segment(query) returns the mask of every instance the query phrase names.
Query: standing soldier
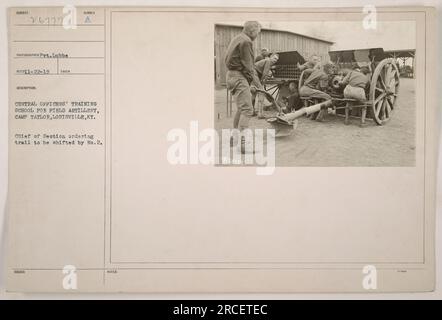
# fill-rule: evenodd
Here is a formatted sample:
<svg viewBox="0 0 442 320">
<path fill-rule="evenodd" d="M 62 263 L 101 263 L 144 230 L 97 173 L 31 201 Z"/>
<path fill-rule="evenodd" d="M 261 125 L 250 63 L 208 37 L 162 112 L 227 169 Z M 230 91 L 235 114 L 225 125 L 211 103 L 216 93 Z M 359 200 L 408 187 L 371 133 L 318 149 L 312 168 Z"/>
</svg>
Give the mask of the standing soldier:
<svg viewBox="0 0 442 320">
<path fill-rule="evenodd" d="M 234 128 L 243 131 L 248 128 L 249 122 L 253 114 L 252 96 L 250 86 L 252 85 L 262 90 L 262 86 L 257 76 L 254 66 L 254 59 L 253 42 L 258 35 L 261 29 L 261 25 L 255 21 L 246 21 L 242 32 L 237 36 L 231 40 L 227 50 L 225 61 L 228 70 L 226 81 L 228 90 L 230 90 L 234 98 L 237 108 L 233 124 Z M 245 153 L 246 149 L 251 150 L 245 146 L 246 141 L 245 137 L 241 134 L 241 152 Z M 235 140 L 233 136 L 231 140 Z"/>
<path fill-rule="evenodd" d="M 269 78 L 272 72 L 271 70 L 273 65 L 278 61 L 279 57 L 278 53 L 273 53 L 270 57 L 265 58 L 255 63 L 255 70 L 258 78 L 263 86 L 265 80 Z M 261 93 L 257 93 L 255 98 L 255 102 L 254 111 L 258 110 L 258 119 L 264 119 L 263 111 L 263 107 L 265 96 Z"/>
</svg>

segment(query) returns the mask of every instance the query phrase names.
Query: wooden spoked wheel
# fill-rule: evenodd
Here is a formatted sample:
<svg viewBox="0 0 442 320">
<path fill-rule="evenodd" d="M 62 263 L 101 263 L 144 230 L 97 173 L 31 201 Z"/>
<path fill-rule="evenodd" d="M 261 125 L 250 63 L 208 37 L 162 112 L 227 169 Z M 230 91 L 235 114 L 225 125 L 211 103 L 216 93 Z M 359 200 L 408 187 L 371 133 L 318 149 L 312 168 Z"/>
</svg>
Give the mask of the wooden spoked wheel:
<svg viewBox="0 0 442 320">
<path fill-rule="evenodd" d="M 373 119 L 378 125 L 382 125 L 389 121 L 395 109 L 399 90 L 399 71 L 393 58 L 389 58 L 381 61 L 376 67 L 371 79 L 370 92 L 371 110 Z"/>
</svg>

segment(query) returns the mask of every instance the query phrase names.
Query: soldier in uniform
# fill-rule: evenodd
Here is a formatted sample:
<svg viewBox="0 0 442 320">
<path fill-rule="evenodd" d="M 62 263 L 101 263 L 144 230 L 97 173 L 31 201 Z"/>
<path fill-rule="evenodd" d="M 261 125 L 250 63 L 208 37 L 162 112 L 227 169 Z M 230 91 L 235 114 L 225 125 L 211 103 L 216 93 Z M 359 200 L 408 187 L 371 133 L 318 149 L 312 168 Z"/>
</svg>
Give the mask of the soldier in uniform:
<svg viewBox="0 0 442 320">
<path fill-rule="evenodd" d="M 318 55 L 314 54 L 310 56 L 310 58 L 305 63 L 301 65 L 298 61 L 297 66 L 297 68 L 301 71 L 303 71 L 307 69 L 319 69 L 321 65 L 321 59 Z"/>
<path fill-rule="evenodd" d="M 261 54 L 256 57 L 254 61 L 255 63 L 264 59 L 268 57 L 270 54 L 269 50 L 266 48 L 262 48 L 261 50 Z"/>
<path fill-rule="evenodd" d="M 367 101 L 366 94 L 366 89 L 369 83 L 369 79 L 367 75 L 370 73 L 370 69 L 366 66 L 364 66 L 359 69 L 349 71 L 347 75 L 342 79 L 341 84 L 346 86 L 344 90 L 344 98 L 357 100 L 359 103 L 363 103 Z M 347 103 L 345 110 L 345 125 L 349 124 L 349 114 L 352 108 L 351 103 Z M 362 111 L 361 118 L 361 126 L 365 126 L 366 109 L 368 108 L 364 105 L 361 110 Z"/>
<path fill-rule="evenodd" d="M 305 71 L 311 72 L 300 89 L 299 93 L 301 97 L 307 97 L 312 99 L 321 100 L 323 101 L 332 99 L 330 95 L 323 91 L 328 87 L 329 75 L 333 73 L 334 68 L 333 64 L 329 63 L 325 63 L 321 68 L 309 69 Z M 327 110 L 321 110 L 316 117 L 313 114 L 311 118 L 320 121 L 323 119 L 324 114 Z"/>
<path fill-rule="evenodd" d="M 273 53 L 270 57 L 261 60 L 255 63 L 255 70 L 260 81 L 262 85 L 265 80 L 271 76 L 271 69 L 274 64 L 278 61 L 279 57 L 278 53 Z M 257 114 L 258 119 L 263 119 L 265 118 L 263 114 L 263 108 L 265 97 L 263 94 L 258 92 L 254 100 L 254 110 L 258 110 L 258 116 Z"/>
<path fill-rule="evenodd" d="M 233 124 L 234 128 L 243 131 L 248 128 L 250 119 L 253 114 L 252 96 L 250 86 L 253 85 L 259 89 L 263 88 L 257 76 L 254 66 L 254 59 L 253 42 L 258 35 L 261 29 L 261 25 L 256 21 L 247 21 L 244 25 L 242 32 L 231 40 L 227 50 L 225 61 L 228 70 L 226 77 L 227 88 L 233 95 L 237 108 Z M 245 150 L 250 148 L 245 148 L 245 139 L 241 134 L 241 152 L 245 153 Z M 234 144 L 235 137 L 233 136 L 231 140 Z"/>
</svg>

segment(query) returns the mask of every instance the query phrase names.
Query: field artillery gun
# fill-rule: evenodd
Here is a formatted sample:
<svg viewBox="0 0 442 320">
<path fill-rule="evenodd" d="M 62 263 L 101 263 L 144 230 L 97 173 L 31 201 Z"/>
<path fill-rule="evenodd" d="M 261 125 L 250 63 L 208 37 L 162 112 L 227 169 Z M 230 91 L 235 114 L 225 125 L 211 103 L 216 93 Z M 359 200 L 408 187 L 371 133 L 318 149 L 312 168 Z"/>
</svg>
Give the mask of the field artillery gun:
<svg viewBox="0 0 442 320">
<path fill-rule="evenodd" d="M 367 117 L 373 119 L 377 125 L 384 125 L 390 120 L 395 110 L 399 89 L 400 82 L 399 77 L 400 75 L 398 67 L 394 59 L 387 56 L 382 48 L 374 48 L 370 49 L 334 51 L 329 52 L 330 59 L 334 66 L 334 71 L 329 76 L 328 87 L 324 90 L 333 98 L 326 103 L 313 99 L 307 98 L 303 98 L 305 112 L 299 110 L 286 114 L 281 114 L 268 120 L 277 131 L 277 136 L 288 135 L 296 125 L 296 120 L 303 115 L 307 115 L 317 113 L 322 109 L 333 108 L 338 115 L 347 112 L 350 106 L 353 109 L 362 109 L 368 111 Z M 365 66 L 370 69 L 369 82 L 365 91 L 367 100 L 363 102 L 353 99 L 349 99 L 345 98 L 343 93 L 345 86 L 341 84 L 341 80 L 350 71 Z M 302 87 L 310 71 L 306 70 L 301 73 L 297 82 L 298 86 L 298 90 Z M 365 112 L 362 112 L 361 123 L 365 123 Z"/>
</svg>

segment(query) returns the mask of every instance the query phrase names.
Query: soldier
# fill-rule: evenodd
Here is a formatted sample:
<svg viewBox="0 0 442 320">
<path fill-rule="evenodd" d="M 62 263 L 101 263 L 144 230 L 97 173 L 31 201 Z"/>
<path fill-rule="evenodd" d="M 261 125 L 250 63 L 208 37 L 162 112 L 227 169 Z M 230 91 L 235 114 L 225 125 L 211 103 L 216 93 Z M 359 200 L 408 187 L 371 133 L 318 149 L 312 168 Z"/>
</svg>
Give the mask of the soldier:
<svg viewBox="0 0 442 320">
<path fill-rule="evenodd" d="M 227 49 L 225 61 L 228 70 L 226 78 L 227 87 L 231 92 L 234 98 L 237 108 L 233 124 L 234 128 L 243 131 L 248 128 L 249 122 L 253 114 L 252 96 L 250 86 L 252 84 L 257 88 L 262 89 L 262 86 L 257 76 L 254 66 L 254 61 L 253 42 L 258 35 L 261 29 L 261 25 L 256 21 L 246 21 L 242 31 L 239 35 L 232 39 Z M 245 146 L 245 139 L 241 134 L 241 152 L 244 153 L 247 148 Z M 234 144 L 234 138 L 233 136 L 230 143 Z"/>
<path fill-rule="evenodd" d="M 311 72 L 300 89 L 299 93 L 301 97 L 306 97 L 317 100 L 328 100 L 332 99 L 330 95 L 323 91 L 328 87 L 329 75 L 333 73 L 334 68 L 333 64 L 329 63 L 325 63 L 321 68 L 317 69 L 308 69 L 305 71 Z M 315 119 L 319 121 L 322 121 L 324 114 L 327 110 L 322 110 L 316 115 L 312 115 L 312 119 Z"/>
<path fill-rule="evenodd" d="M 254 65 L 258 76 L 262 84 L 271 74 L 271 69 L 273 65 L 277 62 L 279 58 L 279 54 L 275 53 L 274 53 L 270 55 L 270 57 L 263 59 L 257 62 L 256 61 Z"/>
<path fill-rule="evenodd" d="M 263 48 L 262 50 L 261 48 L 261 54 L 256 57 L 254 61 L 255 63 L 268 57 L 270 54 L 269 50 L 267 48 Z"/>
<path fill-rule="evenodd" d="M 344 98 L 350 99 L 354 99 L 358 101 L 363 103 L 367 100 L 365 90 L 369 82 L 368 74 L 370 73 L 370 68 L 364 66 L 359 69 L 352 70 L 342 79 L 341 84 L 346 86 L 344 90 Z M 347 125 L 349 122 L 349 113 L 351 109 L 351 104 L 347 103 L 345 110 L 345 124 Z M 361 126 L 365 126 L 366 109 L 365 105 L 362 109 L 361 122 Z"/>
<path fill-rule="evenodd" d="M 323 68 L 317 69 L 308 69 L 311 73 L 304 82 L 303 86 L 301 87 L 299 92 L 301 97 L 307 97 L 317 99 L 326 100 L 331 99 L 331 96 L 323 91 L 325 89 L 328 87 L 328 83 L 329 75 L 333 72 L 333 67 L 331 63 L 326 63 Z"/>
<path fill-rule="evenodd" d="M 302 103 L 299 95 L 298 88 L 295 82 L 290 82 L 288 85 L 286 84 L 282 86 L 279 92 L 278 97 L 276 102 L 280 110 L 279 111 L 285 113 L 295 111 L 302 107 Z"/>
<path fill-rule="evenodd" d="M 365 90 L 368 84 L 369 80 L 367 75 L 371 72 L 368 67 L 364 66 L 359 69 L 352 70 L 348 72 L 346 76 L 342 79 L 341 84 L 346 86 L 344 90 L 344 97 L 347 98 L 355 99 L 359 101 L 365 101 L 366 97 Z"/>
<path fill-rule="evenodd" d="M 314 54 L 312 55 L 311 55 L 309 59 L 302 65 L 298 62 L 297 64 L 297 68 L 301 71 L 303 71 L 307 69 L 319 69 L 321 65 L 321 63 L 320 65 L 321 59 L 318 55 Z"/>
<path fill-rule="evenodd" d="M 279 57 L 278 53 L 273 53 L 270 57 L 261 60 L 255 63 L 255 70 L 257 73 L 257 75 L 261 82 L 262 85 L 266 79 L 271 75 L 271 69 L 274 64 L 278 61 Z M 251 100 L 254 100 L 254 109 L 258 111 L 258 119 L 264 119 L 263 110 L 263 106 L 265 98 L 262 93 L 257 93 L 256 98 Z"/>
</svg>

